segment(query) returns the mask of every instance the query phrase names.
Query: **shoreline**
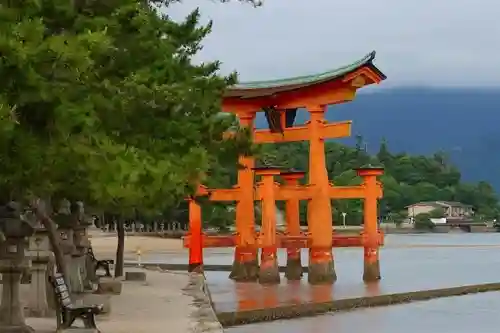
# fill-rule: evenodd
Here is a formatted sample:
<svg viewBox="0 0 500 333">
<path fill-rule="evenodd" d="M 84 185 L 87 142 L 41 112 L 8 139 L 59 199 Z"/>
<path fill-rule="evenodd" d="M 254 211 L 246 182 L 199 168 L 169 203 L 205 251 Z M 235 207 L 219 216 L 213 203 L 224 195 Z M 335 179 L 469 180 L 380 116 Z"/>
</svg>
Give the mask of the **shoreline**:
<svg viewBox="0 0 500 333">
<path fill-rule="evenodd" d="M 186 256 L 186 266 L 187 262 L 188 249 L 183 247 L 182 239 L 176 238 L 168 238 L 152 236 L 136 235 L 128 235 L 125 240 L 124 259 L 129 262 L 137 260 L 139 251 L 143 262 L 151 264 L 151 257 L 172 256 Z M 452 244 L 441 244 L 437 243 L 423 244 L 411 244 L 391 243 L 386 240 L 386 244 L 381 247 L 381 249 L 406 249 L 445 248 L 466 248 L 475 249 L 500 248 L 500 243 L 480 244 L 462 244 L 458 243 Z M 113 234 L 101 234 L 90 237 L 94 252 L 99 259 L 114 259 L 116 256 L 117 237 Z M 231 254 L 234 248 L 211 248 L 205 250 L 206 255 L 219 254 Z M 183 266 L 173 266 L 181 268 L 172 268 L 172 270 L 188 270 Z M 421 235 L 424 234 L 398 234 L 402 236 Z M 453 233 L 449 233 L 450 237 L 459 234 Z M 344 248 L 353 250 L 356 248 Z M 226 270 L 225 268 L 220 270 Z"/>
<path fill-rule="evenodd" d="M 166 254 L 170 254 L 187 253 L 188 249 L 183 247 L 183 241 L 181 236 L 171 237 L 167 235 L 160 235 L 152 233 L 148 234 L 140 233 L 142 234 L 132 234 L 126 235 L 125 242 L 125 249 L 123 253 L 137 255 L 139 250 L 142 255 L 151 253 Z M 116 253 L 117 239 L 116 235 L 111 233 L 99 234 L 94 233 L 90 238 L 94 252 L 98 254 L 105 254 L 107 255 Z M 500 244 L 421 244 L 386 244 L 382 247 L 389 248 L 408 248 L 431 247 L 500 247 Z M 410 230 L 412 232 L 407 232 L 385 233 L 389 235 L 418 235 L 437 234 L 441 235 L 445 234 L 454 235 L 468 233 L 456 233 L 452 232 L 448 233 L 432 232 L 414 232 Z M 356 234 L 351 230 L 345 230 L 340 232 L 336 231 L 338 233 L 346 233 Z M 486 234 L 492 233 L 490 232 L 483 232 Z"/>
<path fill-rule="evenodd" d="M 197 309 L 192 313 L 192 317 L 196 320 L 196 326 L 193 332 L 223 333 L 223 327 L 216 315 L 215 310 L 207 284 L 205 276 L 203 274 L 195 273 L 189 273 L 190 284 L 184 289 L 185 294 L 193 298 L 193 304 Z"/>
</svg>

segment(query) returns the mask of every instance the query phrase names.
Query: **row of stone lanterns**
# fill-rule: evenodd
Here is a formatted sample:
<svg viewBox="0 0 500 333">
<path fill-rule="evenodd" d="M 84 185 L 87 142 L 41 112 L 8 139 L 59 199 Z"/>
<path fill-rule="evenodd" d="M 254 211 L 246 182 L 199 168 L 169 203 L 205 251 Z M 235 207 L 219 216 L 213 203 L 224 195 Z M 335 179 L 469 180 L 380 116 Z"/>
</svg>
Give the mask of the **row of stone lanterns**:
<svg viewBox="0 0 500 333">
<path fill-rule="evenodd" d="M 55 273 L 55 258 L 51 248 L 48 232 L 36 219 L 23 216 L 20 206 L 14 202 L 0 208 L 0 272 L 2 279 L 2 296 L 0 306 L 0 333 L 7 332 L 34 332 L 25 322 L 23 306 L 20 297 L 21 276 L 31 275 L 29 297 L 27 304 L 29 316 L 36 317 L 50 317 L 55 316 L 55 307 L 52 288 L 48 282 L 48 277 Z M 85 217 L 82 204 L 78 203 L 71 208 L 66 200 L 54 219 L 58 225 L 59 241 L 64 257 L 64 264 L 69 275 L 66 279 L 71 294 L 79 294 L 95 290 L 96 277 L 94 273 L 94 264 L 87 254 L 90 247 L 90 241 L 86 230 L 92 221 Z"/>
<path fill-rule="evenodd" d="M 12 202 L 0 208 L 0 231 L 3 235 L 0 245 L 0 272 L 2 276 L 2 296 L 0 306 L 0 332 L 34 332 L 34 330 L 26 324 L 20 298 L 20 284 L 22 275 L 29 269 L 29 261 L 26 260 L 25 251 L 28 245 L 27 238 L 33 234 L 35 229 L 33 225 L 27 220 L 21 218 L 21 208 L 19 204 Z"/>
</svg>

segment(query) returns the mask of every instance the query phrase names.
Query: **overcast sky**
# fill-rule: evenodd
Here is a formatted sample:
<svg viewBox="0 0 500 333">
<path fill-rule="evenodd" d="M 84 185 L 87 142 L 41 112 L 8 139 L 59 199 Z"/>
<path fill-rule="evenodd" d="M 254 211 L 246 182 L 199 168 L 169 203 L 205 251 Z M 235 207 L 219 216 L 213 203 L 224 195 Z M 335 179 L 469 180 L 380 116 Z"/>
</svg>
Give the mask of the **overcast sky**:
<svg viewBox="0 0 500 333">
<path fill-rule="evenodd" d="M 180 19 L 196 7 L 201 7 L 204 23 L 210 19 L 214 21 L 213 32 L 206 40 L 204 49 L 198 57 L 203 60 L 217 59 L 223 62 L 223 72 L 238 70 L 241 81 L 273 79 L 322 72 L 357 60 L 372 50 L 377 50 L 375 63 L 388 77 L 387 85 L 421 85 L 500 86 L 500 0 L 265 0 L 264 7 L 256 8 L 238 3 L 221 4 L 211 0 L 185 0 L 180 4 L 173 5 L 166 10 L 174 19 Z"/>
</svg>

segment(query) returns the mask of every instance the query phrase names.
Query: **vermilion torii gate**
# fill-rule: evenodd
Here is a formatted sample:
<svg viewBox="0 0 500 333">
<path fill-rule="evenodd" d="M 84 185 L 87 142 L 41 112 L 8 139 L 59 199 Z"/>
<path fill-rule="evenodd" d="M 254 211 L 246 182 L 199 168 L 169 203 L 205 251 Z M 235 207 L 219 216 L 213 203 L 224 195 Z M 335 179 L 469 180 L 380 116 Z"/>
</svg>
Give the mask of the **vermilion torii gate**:
<svg viewBox="0 0 500 333">
<path fill-rule="evenodd" d="M 303 177 L 304 173 L 276 168 L 255 168 L 253 157 L 240 157 L 241 168 L 238 172 L 238 184 L 231 189 L 210 189 L 200 186 L 197 195 L 208 196 L 210 201 L 221 201 L 236 202 L 236 234 L 225 236 L 208 236 L 202 234 L 201 221 L 201 210 L 194 200 L 190 199 L 190 233 L 185 237 L 184 246 L 190 248 L 190 270 L 202 269 L 202 247 L 236 247 L 233 267 L 230 277 L 239 281 L 253 281 L 258 279 L 262 283 L 274 283 L 280 281 L 276 253 L 278 248 L 287 248 L 287 270 L 286 275 L 288 279 L 300 279 L 302 272 L 299 248 L 309 248 L 309 270 L 308 279 L 310 283 L 330 283 L 336 280 L 332 247 L 364 246 L 364 281 L 380 280 L 378 249 L 383 243 L 383 234 L 378 230 L 377 215 L 377 199 L 382 196 L 381 186 L 377 179 L 384 171 L 380 168 L 364 168 L 356 170 L 364 182 L 358 186 L 336 186 L 329 182 L 325 161 L 324 140 L 349 136 L 351 131 L 351 121 L 327 123 L 324 116 L 327 106 L 354 100 L 357 89 L 370 84 L 379 83 L 387 77 L 373 65 L 374 51 L 362 59 L 350 65 L 319 75 L 273 81 L 257 82 L 236 85 L 227 90 L 223 102 L 223 111 L 235 113 L 239 118 L 241 124 L 251 129 L 255 143 L 271 143 L 309 141 L 309 177 L 307 185 L 299 185 L 298 180 Z M 364 229 L 360 235 L 333 235 L 331 199 L 364 199 Z M 286 235 L 276 234 L 276 200 L 286 201 L 285 212 L 287 227 Z M 298 209 L 300 200 L 308 200 L 307 219 L 308 233 L 300 232 Z M 265 130 L 254 130 L 255 113 L 264 111 L 271 129 Z M 293 126 L 297 108 L 306 108 L 311 118 L 304 126 Z M 254 201 L 260 201 L 262 206 L 262 226 L 259 234 L 255 232 Z M 277 184 L 275 176 L 281 176 L 285 184 Z M 260 267 L 257 255 L 259 247 L 261 251 Z M 260 180 L 254 187 L 256 175 Z"/>
</svg>

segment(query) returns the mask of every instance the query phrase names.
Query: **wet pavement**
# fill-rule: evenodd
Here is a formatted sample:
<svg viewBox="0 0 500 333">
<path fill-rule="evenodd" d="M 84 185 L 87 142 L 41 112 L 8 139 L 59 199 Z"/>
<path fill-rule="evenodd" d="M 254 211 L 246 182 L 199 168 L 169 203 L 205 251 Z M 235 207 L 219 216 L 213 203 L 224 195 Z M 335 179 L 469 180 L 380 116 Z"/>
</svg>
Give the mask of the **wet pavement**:
<svg viewBox="0 0 500 333">
<path fill-rule="evenodd" d="M 381 250 L 381 261 L 382 281 L 378 284 L 365 285 L 362 281 L 363 261 L 362 249 L 335 249 L 335 259 L 338 281 L 332 286 L 308 286 L 306 276 L 299 282 L 288 282 L 282 275 L 282 284 L 275 286 L 265 287 L 255 283 L 235 283 L 228 279 L 228 272 L 205 272 L 216 311 L 233 311 L 239 309 L 259 308 L 299 302 L 317 302 L 368 295 L 403 292 L 471 284 L 496 282 L 500 281 L 500 233 L 480 234 L 457 233 L 453 234 L 387 235 L 386 247 Z M 479 295 L 456 297 L 396 306 L 368 309 L 362 309 L 347 313 L 330 314 L 314 317 L 249 325 L 225 329 L 229 333 L 248 333 L 263 330 L 269 333 L 313 333 L 334 332 L 339 333 L 364 332 L 399 333 L 428 332 L 451 333 L 476 331 L 482 333 L 497 332 L 500 325 L 500 317 L 494 314 L 500 307 L 500 293 L 494 292 Z M 205 252 L 205 263 L 223 265 L 232 263 L 232 251 L 224 249 L 214 249 Z M 186 263 L 186 255 L 163 254 L 145 258 L 144 262 Z M 278 257 L 281 265 L 285 265 L 285 252 L 279 252 Z M 307 264 L 307 254 L 302 252 L 303 265 Z"/>
<path fill-rule="evenodd" d="M 275 286 L 262 286 L 257 283 L 235 283 L 227 278 L 228 272 L 206 272 L 208 283 L 217 311 L 232 311 L 243 308 L 261 307 L 300 302 L 318 302 L 371 295 L 413 291 L 481 283 L 497 282 L 500 278 L 500 249 L 495 243 L 500 244 L 500 234 L 490 234 L 474 243 L 464 235 L 399 236 L 392 235 L 387 239 L 394 247 L 389 246 L 381 251 L 380 260 L 383 279 L 377 284 L 366 285 L 362 280 L 363 268 L 363 254 L 361 249 L 348 248 L 335 250 L 335 259 L 338 281 L 332 286 L 309 286 L 306 274 L 300 282 L 289 282 L 282 276 L 282 284 Z M 428 245 L 431 247 L 396 247 L 397 244 L 408 246 L 415 245 Z M 281 251 L 279 258 L 281 264 L 285 264 L 285 254 Z M 307 264 L 307 255 L 304 250 L 302 254 L 303 265 Z M 432 244 L 439 244 L 442 246 L 434 248 Z M 486 243 L 487 238 L 491 238 L 491 242 Z"/>
<path fill-rule="evenodd" d="M 388 240 L 388 247 L 381 251 L 381 260 L 383 279 L 378 287 L 372 286 L 368 288 L 361 282 L 362 266 L 362 256 L 361 251 L 349 249 L 336 250 L 337 273 L 340 278 L 331 290 L 331 298 L 336 299 L 378 293 L 399 292 L 486 282 L 496 282 L 500 280 L 500 258 L 499 254 L 500 234 L 450 234 L 448 235 L 423 235 L 413 236 L 389 235 Z M 497 314 L 500 304 L 500 292 L 493 292 L 484 294 L 440 299 L 409 304 L 367 309 L 361 309 L 346 313 L 339 313 L 322 315 L 311 318 L 302 318 L 241 326 L 225 329 L 226 333 L 252 333 L 258 331 L 264 331 L 268 333 L 325 333 L 329 332 L 342 333 L 399 333 L 403 331 L 407 333 L 460 333 L 471 332 L 490 333 L 497 332 L 500 325 L 500 318 Z M 253 291 L 251 295 L 267 295 L 267 304 L 274 293 L 281 302 L 283 297 L 290 300 L 292 292 L 300 294 L 302 301 L 327 298 L 328 288 L 322 287 L 316 291 L 303 281 L 298 288 L 285 283 L 270 289 L 278 290 L 270 293 L 265 289 L 260 292 Z M 222 283 L 222 277 L 209 277 L 212 292 L 218 300 L 219 308 L 237 308 L 238 284 L 233 284 L 233 291 L 228 283 Z M 398 246 L 427 245 L 432 247 L 396 247 Z M 240 296 L 240 305 L 247 306 Z"/>
<path fill-rule="evenodd" d="M 345 313 L 327 314 L 309 318 L 301 318 L 234 327 L 225 329 L 225 333 L 253 333 L 257 332 L 276 333 L 399 333 L 493 333 L 499 332 L 500 320 L 498 313 L 500 306 L 500 292 L 492 292 L 483 294 L 446 298 L 401 305 L 363 309 Z"/>
</svg>

